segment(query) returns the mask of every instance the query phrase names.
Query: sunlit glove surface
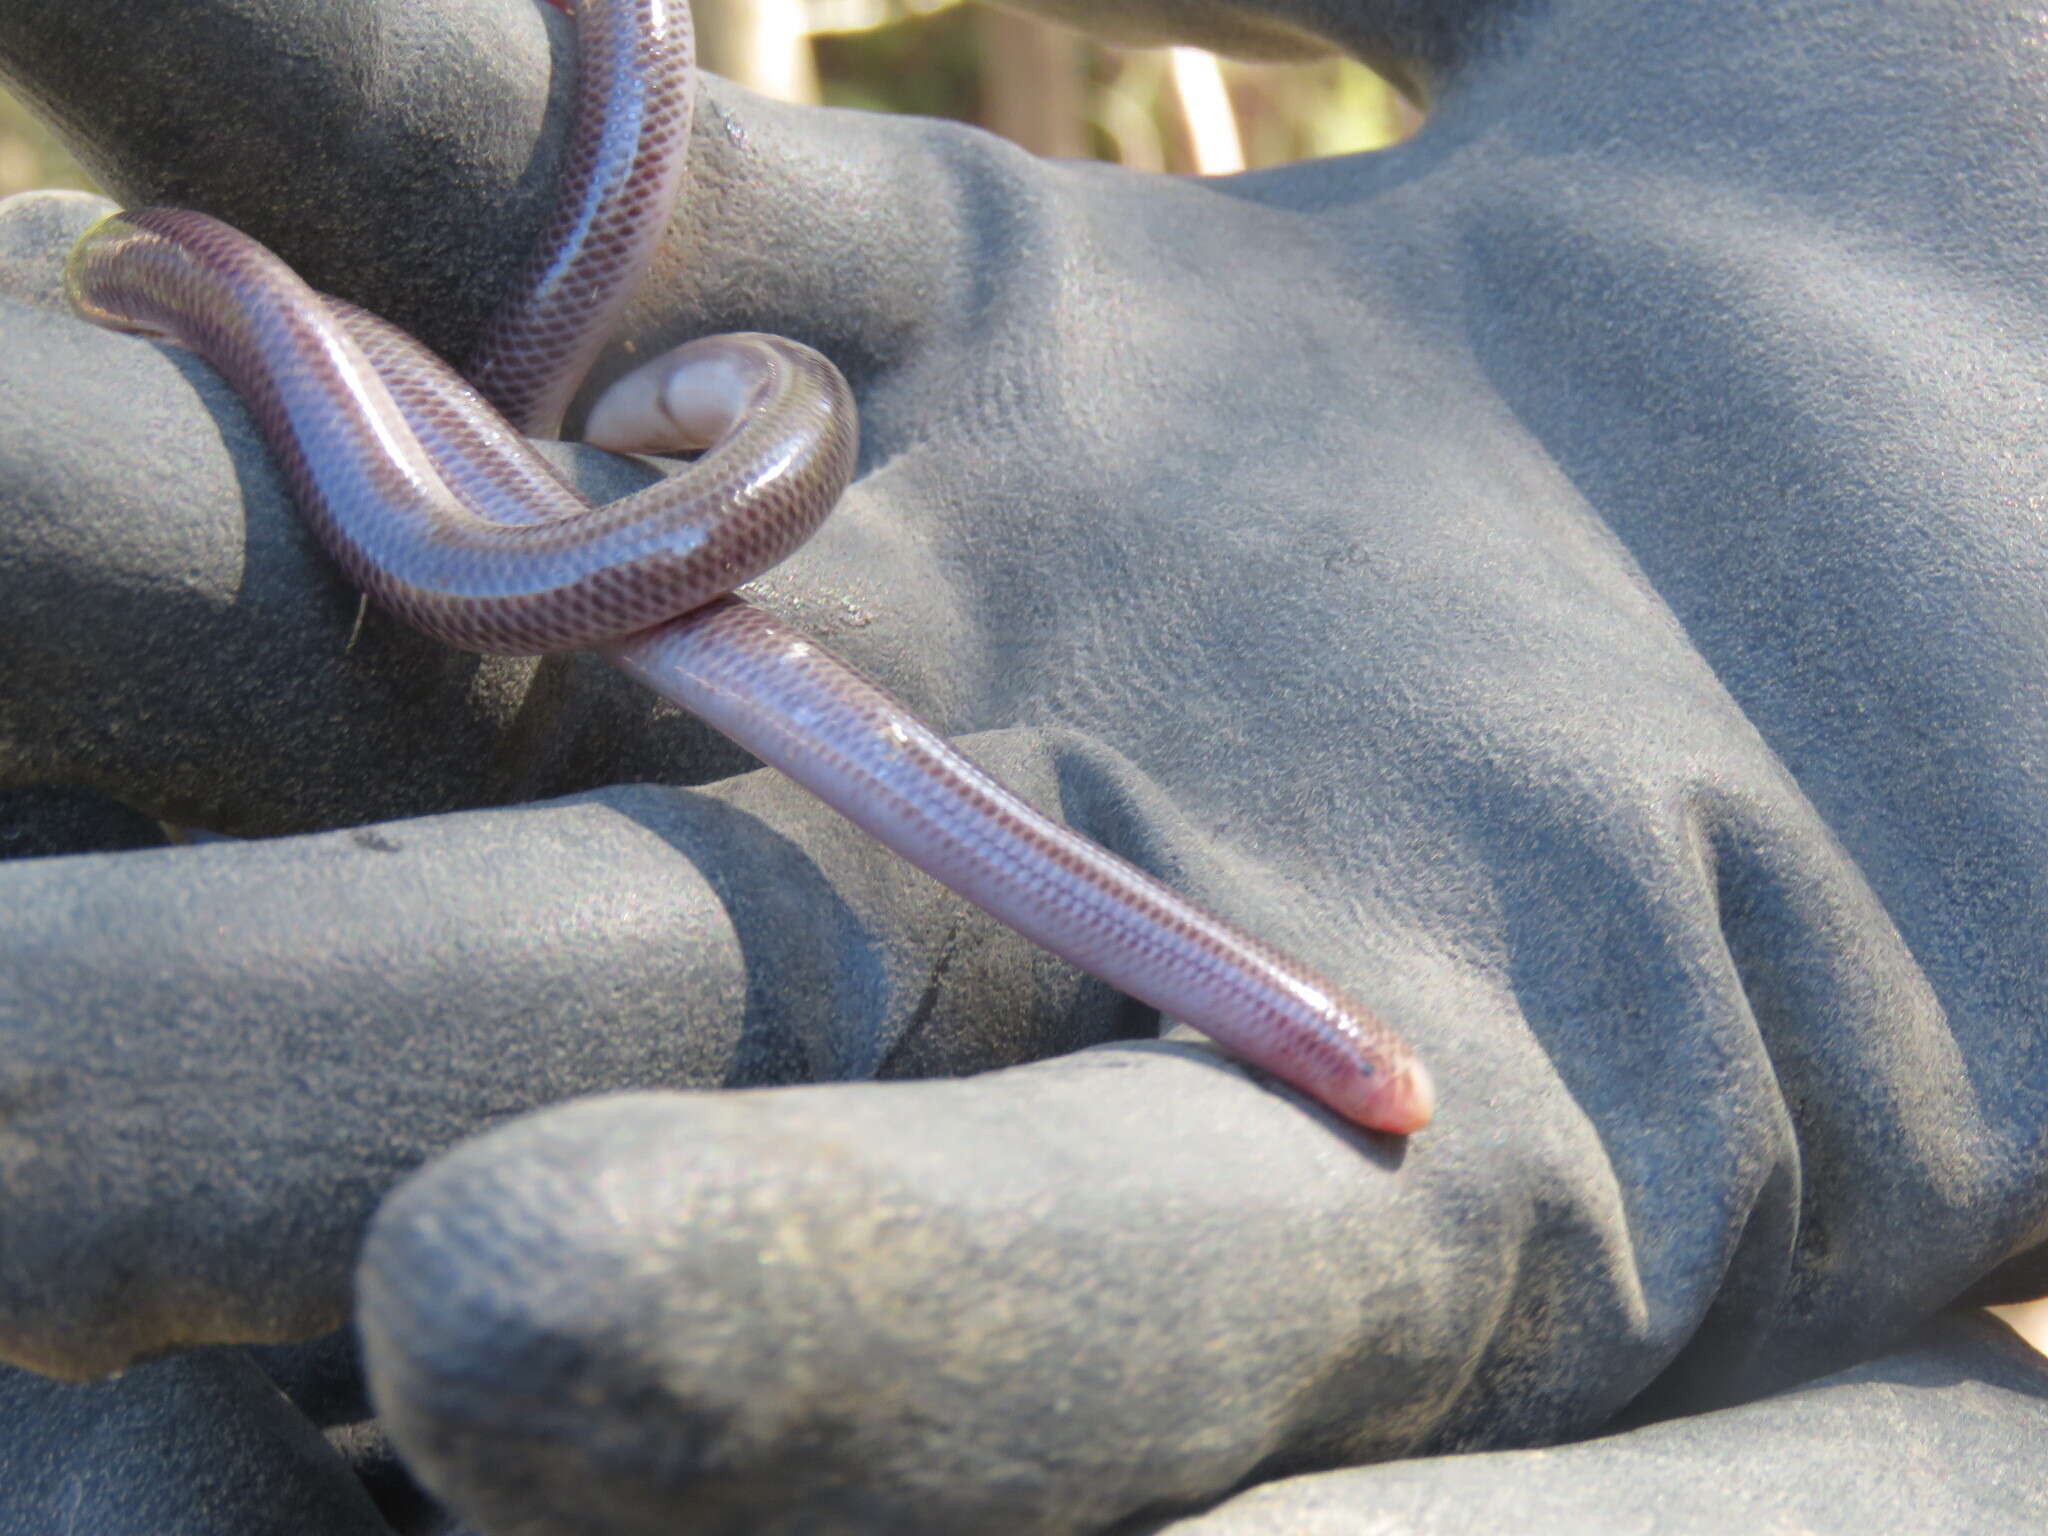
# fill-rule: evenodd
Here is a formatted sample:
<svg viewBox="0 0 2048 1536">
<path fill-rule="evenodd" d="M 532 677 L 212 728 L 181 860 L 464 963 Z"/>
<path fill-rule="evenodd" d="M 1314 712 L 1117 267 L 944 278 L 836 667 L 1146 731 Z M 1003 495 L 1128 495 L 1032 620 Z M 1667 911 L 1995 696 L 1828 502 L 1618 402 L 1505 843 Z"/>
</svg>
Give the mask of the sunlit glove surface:
<svg viewBox="0 0 2048 1536">
<path fill-rule="evenodd" d="M 56 848 L 133 843 L 150 818 L 274 839 L 8 864 L 0 883 L 0 1357 L 42 1373 L 91 1376 L 178 1345 L 303 1340 L 357 1313 L 382 1421 L 417 1474 L 487 1531 L 1094 1530 L 1287 1472 L 1557 1439 L 1746 1398 L 1868 1360 L 1955 1298 L 2046 1289 L 2048 892 L 2048 160 L 2039 26 L 1964 0 L 1891 6 L 1847 26 L 1820 0 L 1728 14 L 1675 1 L 1421 6 L 1363 0 L 1342 12 L 1208 11 L 1212 39 L 1320 35 L 1392 64 L 1435 97 L 1427 127 L 1396 151 L 1207 183 L 1038 161 L 955 125 L 780 107 L 708 81 L 686 211 L 602 378 L 686 334 L 760 328 L 818 345 L 853 379 L 863 418 L 862 478 L 819 538 L 752 590 L 908 700 L 1031 799 L 1347 984 L 1419 1045 L 1440 1086 L 1438 1123 L 1407 1145 L 1355 1135 L 1008 934 L 596 665 L 459 657 L 358 609 L 303 533 L 238 405 L 199 363 L 72 321 L 48 290 L 83 208 L 19 203 L 0 214 L 0 756 L 9 785 L 84 785 L 131 811 L 66 808 Z M 530 237 L 560 133 L 553 21 L 531 2 L 12 0 L 0 18 L 0 66 L 51 110 L 122 199 L 200 205 L 273 245 L 312 279 L 458 352 Z M 189 1465 L 167 1427 L 208 1402 L 223 1443 L 300 1469 L 306 1530 L 429 1529 L 422 1505 L 366 1514 L 236 1368 L 200 1354 L 134 1372 L 101 1439 L 0 1437 L 0 1467 Z M 1410 1467 L 1411 1504 L 1369 1481 L 1264 1490 L 1197 1529 L 1246 1533 L 1405 1507 L 1428 1529 L 1499 1528 L 1449 1460 Z M 2041 1454 L 2037 1368 L 1963 1324 L 1922 1338 L 1899 1380 L 1965 1379 L 2015 1457 Z M 220 1530 L 176 1480 L 82 1475 L 101 1529 Z M 1588 1488 L 1642 1485 L 1661 1443 L 1574 1466 Z M 367 1411 L 311 1392 L 296 1354 L 262 1362 L 322 1425 Z M 1893 1424 L 1868 1374 L 1800 1401 Z M 46 1382 L 9 1376 L 6 1425 L 53 1424 Z M 564 448 L 584 484 L 620 491 L 653 471 Z M 1669 1454 L 1711 1467 L 1726 1448 L 1705 1429 Z"/>
</svg>

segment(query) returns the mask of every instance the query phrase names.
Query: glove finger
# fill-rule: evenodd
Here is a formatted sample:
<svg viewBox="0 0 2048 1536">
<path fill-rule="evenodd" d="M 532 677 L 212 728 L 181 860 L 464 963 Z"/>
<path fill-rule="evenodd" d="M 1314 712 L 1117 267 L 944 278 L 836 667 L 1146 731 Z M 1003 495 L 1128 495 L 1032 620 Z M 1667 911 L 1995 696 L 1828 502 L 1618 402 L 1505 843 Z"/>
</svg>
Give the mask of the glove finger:
<svg viewBox="0 0 2048 1536">
<path fill-rule="evenodd" d="M 390 1536 L 391 1528 L 347 1465 L 241 1352 L 209 1352 L 146 1364 L 117 1380 L 79 1387 L 0 1367 L 0 1528 L 12 1532 L 92 1531 L 97 1536 L 219 1536 L 223 1533 L 289 1531 L 304 1536 Z"/>
<path fill-rule="evenodd" d="M 0 610 L 0 783 L 89 785 L 153 816 L 233 833 L 279 833 L 554 794 L 624 778 L 730 773 L 744 759 L 589 657 L 495 658 L 454 652 L 361 605 L 304 528 L 246 411 L 211 369 L 179 350 L 97 329 L 49 307 L 70 239 L 108 205 L 94 198 L 14 198 L 0 214 L 0 478 L 11 508 L 0 529 L 8 601 Z M 560 448 L 560 463 L 590 495 L 609 498 L 650 482 L 651 467 L 589 450 Z"/>
<path fill-rule="evenodd" d="M 374 1400 L 400 1452 L 426 1484 L 488 1529 L 792 1531 L 846 1525 L 896 1531 L 1091 1530 L 1147 1505 L 1213 1496 L 1275 1458 L 1387 1456 L 1411 1448 L 1469 1394 L 1508 1272 L 1478 1284 L 1458 1269 L 1475 1241 L 1432 1221 L 1427 1150 L 1354 1132 L 1247 1078 L 1202 1046 L 1111 1046 L 965 1081 L 608 1098 L 548 1111 L 467 1144 L 396 1191 L 374 1222 L 359 1282 L 359 1318 Z"/>
<path fill-rule="evenodd" d="M 1664 1528 L 1676 1517 L 1686 1530 L 1800 1531 L 1815 1536 L 2039 1529 L 2048 1518 L 2048 1491 L 2035 1471 L 2048 1451 L 2048 1364 L 2000 1325 L 1981 1316 L 1951 1315 L 1928 1325 L 1900 1352 L 1763 1401 L 1559 1448 L 1435 1458 L 1286 1479 L 1240 1494 L 1203 1515 L 1150 1528 L 1155 1536 L 1348 1536 L 1365 1529 L 1452 1536 L 1515 1529 L 1560 1530 L 1607 1536 Z"/>
<path fill-rule="evenodd" d="M 17 915 L 0 938 L 0 1100 L 9 1197 L 0 1207 L 0 1357 L 57 1375 L 88 1376 L 177 1345 L 305 1338 L 341 1322 L 363 1223 L 390 1184 L 432 1154 L 507 1116 L 580 1094 L 632 1087 L 720 1086 L 981 1070 L 1147 1029 L 1153 1016 L 1032 947 L 885 851 L 775 774 L 753 773 L 704 791 L 623 788 L 554 803 L 290 838 L 0 865 L 0 907 Z M 1028 732 L 981 742 L 978 754 L 1040 803 L 1059 804 L 1058 760 Z"/>
</svg>

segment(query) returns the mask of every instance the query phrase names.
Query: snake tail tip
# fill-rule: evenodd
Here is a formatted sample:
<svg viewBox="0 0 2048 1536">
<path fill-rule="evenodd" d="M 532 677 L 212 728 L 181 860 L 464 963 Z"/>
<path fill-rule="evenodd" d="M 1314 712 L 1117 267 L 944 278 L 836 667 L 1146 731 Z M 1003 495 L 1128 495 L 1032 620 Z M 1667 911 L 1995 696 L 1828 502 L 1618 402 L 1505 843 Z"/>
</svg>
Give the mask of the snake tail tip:
<svg viewBox="0 0 2048 1536">
<path fill-rule="evenodd" d="M 1326 1097 L 1325 1102 L 1363 1128 L 1390 1135 L 1409 1136 L 1426 1128 L 1433 1120 L 1438 1100 L 1432 1076 L 1420 1062 L 1408 1057 L 1384 1072 L 1373 1075 L 1353 1093 Z"/>
</svg>

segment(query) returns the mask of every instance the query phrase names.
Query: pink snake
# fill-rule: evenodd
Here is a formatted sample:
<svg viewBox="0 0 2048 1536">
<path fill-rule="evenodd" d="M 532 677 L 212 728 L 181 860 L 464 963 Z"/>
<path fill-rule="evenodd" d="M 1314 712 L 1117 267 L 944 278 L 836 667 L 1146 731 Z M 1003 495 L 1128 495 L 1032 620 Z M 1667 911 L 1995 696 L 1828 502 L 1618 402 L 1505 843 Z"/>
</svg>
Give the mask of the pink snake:
<svg viewBox="0 0 2048 1536">
<path fill-rule="evenodd" d="M 829 513 L 854 472 L 858 429 L 849 387 L 824 357 L 786 338 L 746 334 L 697 340 L 627 375 L 591 411 L 588 440 L 616 451 L 708 450 L 665 480 L 602 507 L 589 504 L 528 446 L 520 431 L 550 434 L 648 264 L 680 194 L 695 87 L 687 0 L 584 0 L 577 10 L 580 104 L 557 213 L 465 381 L 399 330 L 310 289 L 267 249 L 205 214 L 161 208 L 111 214 L 79 241 L 67 279 L 77 312 L 98 324 L 176 341 L 202 354 L 239 392 L 286 471 L 296 502 L 338 564 L 374 601 L 453 646 L 513 655 L 595 646 L 634 678 L 705 720 L 910 861 L 1046 949 L 1211 1038 L 1359 1125 L 1400 1135 L 1422 1128 L 1434 1110 L 1431 1080 L 1404 1041 L 1334 985 L 1021 801 L 876 685 L 732 591 L 793 551 Z"/>
</svg>

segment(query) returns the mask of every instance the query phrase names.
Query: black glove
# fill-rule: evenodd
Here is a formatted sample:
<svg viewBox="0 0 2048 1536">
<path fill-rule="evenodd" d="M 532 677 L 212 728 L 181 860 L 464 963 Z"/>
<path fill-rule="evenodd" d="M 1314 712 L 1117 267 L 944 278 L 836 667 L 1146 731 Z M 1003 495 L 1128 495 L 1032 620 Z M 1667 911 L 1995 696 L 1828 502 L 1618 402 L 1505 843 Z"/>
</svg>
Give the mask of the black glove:
<svg viewBox="0 0 2048 1536">
<path fill-rule="evenodd" d="M 1319 36 L 1384 61 L 1433 97 L 1431 121 L 1399 150 L 1207 183 L 1038 161 L 955 125 L 780 107 L 707 80 L 689 203 L 604 377 L 683 335 L 741 327 L 792 333 L 840 361 L 861 398 L 863 477 L 816 541 L 754 590 L 894 690 L 1027 796 L 1356 990 L 1421 1046 L 1443 1099 L 1438 1124 L 1406 1146 L 1357 1135 L 1194 1040 L 1130 1043 L 1158 1021 L 1013 937 L 590 662 L 478 662 L 361 614 L 303 534 L 240 410 L 202 365 L 24 303 L 0 308 L 0 664 L 13 783 L 83 785 L 146 815 L 230 831 L 326 834 L 8 866 L 0 982 L 0 1351 L 36 1370 L 88 1374 L 182 1343 L 300 1338 L 340 1321 L 365 1219 L 409 1168 L 512 1113 L 597 1088 L 837 1085 L 594 1100 L 468 1141 L 384 1203 L 358 1285 L 372 1383 L 394 1439 L 428 1481 L 493 1530 L 1086 1530 L 1290 1470 L 1556 1440 L 1743 1399 L 1871 1357 L 1952 1299 L 2045 1289 L 2042 1016 L 2048 1009 L 2048 445 L 2048 184 L 2036 26 L 1961 0 L 1842 20 L 1819 0 L 1727 17 L 1676 1 L 1360 4 L 1346 14 L 1204 9 L 1216 27 Z M 200 205 L 456 355 L 533 232 L 562 128 L 567 36 L 531 1 L 14 0 L 0 20 L 0 61 L 123 199 Z M 560 460 L 592 487 L 623 489 L 652 471 L 572 448 Z M 46 256 L 15 288 L 45 291 L 68 234 L 29 204 Z M 1027 1063 L 958 1083 L 861 1084 Z"/>
</svg>

